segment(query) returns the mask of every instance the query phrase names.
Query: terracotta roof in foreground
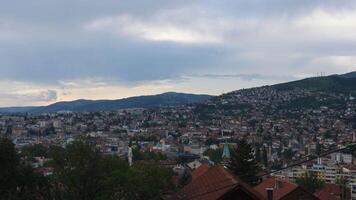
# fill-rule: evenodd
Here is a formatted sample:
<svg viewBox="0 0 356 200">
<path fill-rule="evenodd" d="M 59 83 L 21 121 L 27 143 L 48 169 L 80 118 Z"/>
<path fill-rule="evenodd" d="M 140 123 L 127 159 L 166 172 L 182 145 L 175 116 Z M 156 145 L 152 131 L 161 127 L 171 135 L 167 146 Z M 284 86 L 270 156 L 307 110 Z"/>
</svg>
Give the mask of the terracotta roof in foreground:
<svg viewBox="0 0 356 200">
<path fill-rule="evenodd" d="M 209 165 L 207 164 L 203 164 L 200 166 L 192 172 L 192 180 L 195 180 L 196 179 L 207 172 L 209 169 Z"/>
<path fill-rule="evenodd" d="M 243 188 L 244 191 L 254 196 L 258 197 L 253 199 L 264 199 L 252 188 L 244 183 L 227 171 L 224 167 L 219 165 L 209 168 L 209 170 L 203 174 L 199 176 L 181 190 L 180 192 L 175 195 L 172 199 L 177 200 L 181 199 L 182 200 L 216 200 L 233 190 L 237 188 Z"/>
<path fill-rule="evenodd" d="M 265 180 L 254 188 L 259 193 L 266 198 L 267 198 L 267 195 L 266 188 L 272 188 L 274 189 L 273 194 L 273 199 L 280 199 L 297 188 L 299 186 L 291 182 L 277 178 L 273 177 L 271 177 Z M 277 183 L 278 184 L 280 184 L 278 188 L 276 188 Z"/>
</svg>

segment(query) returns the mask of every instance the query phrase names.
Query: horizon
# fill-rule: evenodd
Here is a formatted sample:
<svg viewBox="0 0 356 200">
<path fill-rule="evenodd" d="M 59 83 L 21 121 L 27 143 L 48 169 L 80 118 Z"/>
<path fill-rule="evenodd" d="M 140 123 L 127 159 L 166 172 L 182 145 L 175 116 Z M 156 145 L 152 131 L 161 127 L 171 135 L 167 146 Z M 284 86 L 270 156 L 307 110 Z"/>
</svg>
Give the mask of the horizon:
<svg viewBox="0 0 356 200">
<path fill-rule="evenodd" d="M 343 0 L 148 0 L 12 0 L 2 2 L 0 9 L 0 187 L 0 199 L 23 200 L 64 199 L 69 200 L 140 199 L 155 200 L 213 200 L 244 199 L 265 200 L 294 198 L 309 199 L 356 199 L 356 1 Z"/>
<path fill-rule="evenodd" d="M 78 99 L 120 99 L 134 96 L 158 94 L 170 91 L 216 95 L 235 90 L 279 83 L 315 76 L 321 73 L 325 75 L 341 74 L 356 70 L 356 49 L 353 44 L 355 40 L 356 2 L 331 0 L 327 1 L 307 1 L 289 2 L 277 0 L 264 1 L 260 0 L 248 1 L 243 0 L 201 1 L 168 1 L 157 0 L 154 4 L 148 1 L 131 0 L 98 2 L 93 0 L 83 1 L 56 1 L 20 2 L 16 0 L 4 3 L 0 10 L 0 44 L 3 48 L 0 52 L 0 107 L 41 106 L 63 101 L 70 101 Z"/>
<path fill-rule="evenodd" d="M 103 99 L 93 99 L 85 98 L 75 99 L 71 99 L 63 101 L 56 101 L 48 104 L 40 105 L 33 105 L 13 106 L 0 106 L 0 110 L 2 108 L 8 108 L 35 107 L 44 107 L 49 106 L 53 104 L 60 103 L 64 103 L 78 101 L 95 101 L 106 100 L 110 101 L 117 100 L 121 100 L 136 97 L 152 96 L 165 94 L 168 93 L 189 94 L 197 95 L 201 95 L 218 96 L 243 89 L 249 89 L 267 86 L 271 86 L 276 84 L 280 84 L 287 83 L 300 80 L 309 79 L 307 78 L 326 77 L 336 75 L 343 75 L 351 73 L 355 73 L 356 71 L 351 71 L 347 72 L 338 74 L 329 74 L 327 75 L 323 74 L 319 74 L 315 76 L 306 77 L 298 79 L 285 81 L 280 82 L 266 85 L 258 85 L 245 88 L 240 88 L 233 90 L 227 91 L 223 91 L 225 92 L 217 94 L 197 93 L 193 93 L 177 91 L 165 91 L 158 93 L 138 94 L 138 95 L 122 97 L 121 98 Z"/>
</svg>

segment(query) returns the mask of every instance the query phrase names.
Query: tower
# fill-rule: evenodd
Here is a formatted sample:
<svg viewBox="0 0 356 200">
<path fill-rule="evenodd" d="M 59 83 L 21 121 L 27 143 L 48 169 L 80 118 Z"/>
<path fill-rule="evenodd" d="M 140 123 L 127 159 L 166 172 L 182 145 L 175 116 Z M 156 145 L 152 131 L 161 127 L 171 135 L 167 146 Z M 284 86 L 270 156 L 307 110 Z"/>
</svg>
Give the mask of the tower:
<svg viewBox="0 0 356 200">
<path fill-rule="evenodd" d="M 132 159 L 133 155 L 131 146 L 129 146 L 128 151 L 128 156 L 127 154 L 128 158 L 129 166 L 132 166 Z"/>
<path fill-rule="evenodd" d="M 230 159 L 230 154 L 229 147 L 227 142 L 226 140 L 224 145 L 222 157 L 224 159 Z"/>
</svg>

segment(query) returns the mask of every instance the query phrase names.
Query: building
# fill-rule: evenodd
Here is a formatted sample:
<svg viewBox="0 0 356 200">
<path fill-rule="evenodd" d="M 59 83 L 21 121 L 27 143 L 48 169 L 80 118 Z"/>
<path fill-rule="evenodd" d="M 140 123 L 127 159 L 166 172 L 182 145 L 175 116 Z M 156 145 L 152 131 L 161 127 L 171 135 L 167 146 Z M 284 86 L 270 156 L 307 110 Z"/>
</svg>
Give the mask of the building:
<svg viewBox="0 0 356 200">
<path fill-rule="evenodd" d="M 321 200 L 339 200 L 341 199 L 341 195 L 342 191 L 340 186 L 335 184 L 325 184 L 325 186 L 319 191 L 313 194 L 316 196 Z"/>
<path fill-rule="evenodd" d="M 266 199 L 262 196 L 251 187 L 246 184 L 230 173 L 222 166 L 218 165 L 210 168 L 208 170 L 204 169 L 205 173 L 201 174 L 199 172 L 199 176 L 195 176 L 195 178 L 179 192 L 172 196 L 171 200 L 231 200 L 235 199 L 252 200 L 262 200 Z"/>
<path fill-rule="evenodd" d="M 274 177 L 271 177 L 264 180 L 258 185 L 254 188 L 256 191 L 266 199 L 281 200 L 319 200 L 319 198 L 307 191 L 301 187 L 289 181 Z M 269 199 L 267 195 L 267 190 L 271 191 L 271 195 Z"/>
<path fill-rule="evenodd" d="M 230 159 L 230 154 L 229 147 L 227 142 L 225 142 L 223 150 L 222 158 L 225 159 Z"/>
</svg>

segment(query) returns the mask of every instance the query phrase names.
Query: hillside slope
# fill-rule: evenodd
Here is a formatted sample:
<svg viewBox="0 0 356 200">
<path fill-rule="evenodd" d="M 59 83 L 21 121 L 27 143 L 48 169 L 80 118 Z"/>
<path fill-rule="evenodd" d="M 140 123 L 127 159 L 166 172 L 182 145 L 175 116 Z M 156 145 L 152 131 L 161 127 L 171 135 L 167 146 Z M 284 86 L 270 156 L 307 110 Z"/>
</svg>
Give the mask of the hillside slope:
<svg viewBox="0 0 356 200">
<path fill-rule="evenodd" d="M 201 95 L 181 93 L 169 92 L 163 94 L 143 96 L 132 97 L 123 99 L 113 100 L 83 100 L 83 99 L 67 102 L 60 102 L 52 104 L 47 106 L 35 107 L 20 107 L 4 108 L 0 108 L 0 112 L 24 112 L 37 113 L 48 112 L 67 111 L 90 112 L 103 111 L 107 111 L 130 108 L 151 108 L 165 106 L 175 106 L 194 103 L 201 102 L 205 101 L 213 97 L 209 95 Z"/>
</svg>

